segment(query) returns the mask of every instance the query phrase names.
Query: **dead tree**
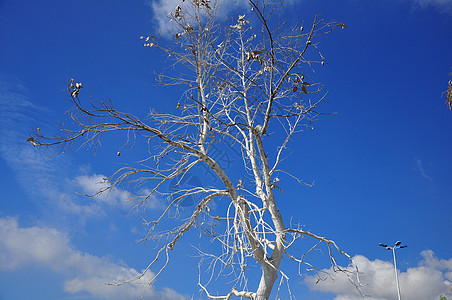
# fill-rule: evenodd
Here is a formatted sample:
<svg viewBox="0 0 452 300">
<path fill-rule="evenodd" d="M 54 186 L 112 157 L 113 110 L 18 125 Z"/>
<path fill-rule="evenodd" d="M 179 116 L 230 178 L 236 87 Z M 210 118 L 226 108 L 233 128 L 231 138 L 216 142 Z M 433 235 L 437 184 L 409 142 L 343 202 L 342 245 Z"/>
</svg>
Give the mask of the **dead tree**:
<svg viewBox="0 0 452 300">
<path fill-rule="evenodd" d="M 290 27 L 283 21 L 274 19 L 279 3 L 257 0 L 250 0 L 251 15 L 238 15 L 231 22 L 217 18 L 219 3 L 207 0 L 187 0 L 180 3 L 168 16 L 176 29 L 172 40 L 151 35 L 142 38 L 145 46 L 165 52 L 176 67 L 172 72 L 161 75 L 158 80 L 164 87 L 183 86 L 184 90 L 175 112 L 162 113 L 152 110 L 146 119 L 115 109 L 111 101 L 101 101 L 87 104 L 83 103 L 82 85 L 73 79 L 69 80 L 67 88 L 73 107 L 69 112 L 73 126 L 61 128 L 63 135 L 49 138 L 36 131 L 30 140 L 34 145 L 67 152 L 69 146 L 75 144 L 79 147 L 98 143 L 105 133 L 113 132 L 127 137 L 127 142 L 132 147 L 141 141 L 148 143 L 152 149 L 140 161 L 118 169 L 108 180 L 108 190 L 123 186 L 134 187 L 133 208 L 144 207 L 152 195 L 168 199 L 167 206 L 158 218 L 145 221 L 150 233 L 142 240 L 160 242 L 155 258 L 139 277 L 155 266 L 162 255 L 165 262 L 156 270 L 156 277 L 162 272 L 168 263 L 171 251 L 186 232 L 199 227 L 220 246 L 221 252 L 210 253 L 205 249 L 198 249 L 205 259 L 211 259 L 211 278 L 219 271 L 234 277 L 229 290 L 221 297 L 209 290 L 210 279 L 203 280 L 200 272 L 199 286 L 210 299 L 229 299 L 233 296 L 259 300 L 269 299 L 278 275 L 283 283 L 289 278 L 279 266 L 283 259 L 292 260 L 296 264 L 305 265 L 322 277 L 321 271 L 306 260 L 306 255 L 321 244 L 325 246 L 331 263 L 336 270 L 341 270 L 336 261 L 334 254 L 343 255 L 351 261 L 351 257 L 340 249 L 334 241 L 288 224 L 288 216 L 283 218 L 278 207 L 278 199 L 283 197 L 280 187 L 280 177 L 304 184 L 296 175 L 279 167 L 290 142 L 297 133 L 312 126 L 312 122 L 322 113 L 319 108 L 326 96 L 321 84 L 312 78 L 313 70 L 325 66 L 325 59 L 318 47 L 318 38 L 346 25 L 336 22 L 327 22 L 316 16 L 310 26 L 299 24 Z M 219 179 L 215 184 L 167 191 L 164 187 L 170 180 L 181 182 L 197 165 L 204 165 Z M 240 178 L 222 166 L 212 156 L 212 147 L 223 147 L 226 143 L 242 155 Z M 199 201 L 192 206 L 191 216 L 186 219 L 178 218 L 171 228 L 163 228 L 163 220 L 179 209 L 183 199 L 198 195 Z M 259 286 L 248 287 L 246 266 L 255 264 L 262 270 Z M 303 237 L 314 240 L 314 247 L 303 253 L 291 253 L 291 247 Z M 209 207 L 214 199 L 229 203 L 226 210 L 212 213 Z M 204 224 L 223 224 L 224 232 L 216 232 Z M 113 283 L 119 285 L 138 279 L 133 277 L 127 282 Z M 147 193 L 138 193 L 139 187 Z"/>
</svg>

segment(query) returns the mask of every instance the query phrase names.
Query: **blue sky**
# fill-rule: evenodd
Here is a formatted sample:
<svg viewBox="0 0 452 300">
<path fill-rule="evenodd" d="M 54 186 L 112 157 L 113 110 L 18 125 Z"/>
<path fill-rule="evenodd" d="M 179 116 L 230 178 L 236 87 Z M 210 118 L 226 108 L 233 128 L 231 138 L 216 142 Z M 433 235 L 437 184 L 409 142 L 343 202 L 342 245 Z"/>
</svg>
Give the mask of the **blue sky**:
<svg viewBox="0 0 452 300">
<path fill-rule="evenodd" d="M 312 188 L 295 185 L 293 181 L 280 182 L 284 191 L 279 204 L 287 222 L 292 216 L 309 230 L 335 240 L 345 250 L 354 257 L 363 273 L 364 292 L 376 299 L 396 299 L 391 253 L 378 246 L 379 242 L 391 244 L 400 238 L 408 247 L 397 252 L 402 294 L 406 300 L 437 299 L 441 293 L 452 299 L 452 186 L 450 174 L 452 169 L 452 112 L 448 110 L 442 93 L 446 88 L 452 65 L 452 1 L 418 0 L 341 0 L 291 0 L 283 14 L 290 20 L 312 20 L 314 13 L 345 23 L 349 28 L 334 33 L 321 41 L 320 46 L 328 64 L 317 74 L 330 92 L 325 110 L 337 112 L 334 116 L 321 118 L 312 129 L 298 136 L 293 146 L 294 152 L 286 164 L 307 182 L 315 182 Z M 163 69 L 162 56 L 143 46 L 138 37 L 160 30 L 165 10 L 176 6 L 175 1 L 163 1 L 155 11 L 149 1 L 50 1 L 43 2 L 2 0 L 0 7 L 0 299 L 136 299 L 140 297 L 147 277 L 133 285 L 110 287 L 103 283 L 134 277 L 146 267 L 154 251 L 152 243 L 144 246 L 137 242 L 147 231 L 141 224 L 140 211 L 128 216 L 127 191 L 118 190 L 108 196 L 88 198 L 79 194 L 95 192 L 100 178 L 109 175 L 121 164 L 135 158 L 125 150 L 118 159 L 112 140 L 106 140 L 93 157 L 93 149 L 61 154 L 50 158 L 25 141 L 34 128 L 40 127 L 41 131 L 52 132 L 70 105 L 65 89 L 68 78 L 74 77 L 85 85 L 83 92 L 95 99 L 112 99 L 117 107 L 143 117 L 151 107 L 162 111 L 174 109 L 180 96 L 178 92 L 157 86 L 154 75 Z M 195 233 L 184 238 L 173 254 L 170 264 L 151 290 L 146 291 L 145 299 L 205 299 L 198 291 L 196 250 L 191 246 L 200 244 Z M 291 288 L 298 299 L 361 299 L 352 286 L 341 277 L 314 285 L 308 273 L 303 279 L 292 273 Z M 225 12 L 251 12 L 238 1 L 226 6 Z M 149 205 L 148 212 L 160 212 L 164 203 L 156 197 Z M 240 158 L 228 149 L 231 160 L 239 162 Z"/>
</svg>

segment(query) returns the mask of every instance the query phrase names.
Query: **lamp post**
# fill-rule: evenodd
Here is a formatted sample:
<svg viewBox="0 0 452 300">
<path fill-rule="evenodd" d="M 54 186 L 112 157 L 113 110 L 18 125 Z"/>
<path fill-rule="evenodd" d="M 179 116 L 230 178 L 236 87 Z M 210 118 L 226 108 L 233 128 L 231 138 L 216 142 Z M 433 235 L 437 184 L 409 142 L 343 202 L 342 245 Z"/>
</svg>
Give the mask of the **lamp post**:
<svg viewBox="0 0 452 300">
<path fill-rule="evenodd" d="M 402 241 L 397 241 L 393 247 L 391 247 L 385 244 L 379 243 L 379 246 L 383 247 L 387 250 L 392 250 L 393 253 L 394 265 L 395 274 L 396 282 L 398 296 L 398 300 L 401 300 L 401 297 L 399 283 L 398 278 L 396 261 L 395 250 L 397 249 L 406 248 L 407 246 L 405 245 L 401 246 Z"/>
</svg>

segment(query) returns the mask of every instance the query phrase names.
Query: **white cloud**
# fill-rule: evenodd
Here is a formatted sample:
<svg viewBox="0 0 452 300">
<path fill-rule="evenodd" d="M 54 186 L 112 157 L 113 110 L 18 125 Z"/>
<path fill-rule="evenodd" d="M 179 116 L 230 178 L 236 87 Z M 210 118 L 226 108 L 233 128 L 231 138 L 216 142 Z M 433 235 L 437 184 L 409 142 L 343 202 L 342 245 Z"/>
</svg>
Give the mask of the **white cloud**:
<svg viewBox="0 0 452 300">
<path fill-rule="evenodd" d="M 146 4 L 150 6 L 153 14 L 152 20 L 154 24 L 155 31 L 163 36 L 169 37 L 177 28 L 174 22 L 170 21 L 170 13 L 174 13 L 177 6 L 181 7 L 183 11 L 190 6 L 192 1 L 178 0 L 145 0 Z M 248 20 L 254 14 L 249 3 L 249 0 L 210 0 L 210 6 L 219 8 L 215 10 L 215 16 L 220 20 L 224 19 L 229 16 L 234 19 L 243 14 L 247 15 Z M 299 5 L 303 0 L 286 0 L 282 2 L 286 5 Z M 284 9 L 275 12 L 281 14 L 283 14 Z M 278 6 L 281 6 L 281 3 L 277 3 Z M 232 12 L 236 15 L 231 15 Z M 258 4 L 262 6 L 262 3 Z M 283 15 L 279 16 L 283 18 Z"/>
<path fill-rule="evenodd" d="M 433 179 L 425 172 L 422 161 L 421 160 L 416 158 L 415 160 L 416 164 L 416 168 L 415 168 L 420 174 L 423 177 L 429 181 L 430 181 Z"/>
<path fill-rule="evenodd" d="M 131 198 L 128 192 L 118 189 L 113 190 L 94 197 L 79 196 L 77 193 L 93 195 L 108 183 L 101 183 L 106 176 L 99 174 L 88 175 L 86 171 L 81 175 L 73 177 L 75 173 L 73 163 L 67 155 L 58 155 L 49 157 L 42 150 L 34 147 L 25 141 L 34 127 L 47 116 L 51 113 L 28 100 L 26 88 L 15 80 L 11 80 L 0 73 L 0 137 L 0 156 L 12 171 L 17 181 L 32 198 L 38 201 L 41 207 L 52 210 L 55 215 L 71 215 L 81 217 L 83 220 L 94 216 L 103 216 L 105 207 L 118 207 L 126 210 L 131 207 L 125 202 Z M 148 207 L 152 209 L 159 209 L 161 205 L 158 199 L 150 198 Z M 53 130 L 45 124 L 40 123 L 41 132 L 47 132 Z"/>
<path fill-rule="evenodd" d="M 11 80 L 0 73 L 0 137 L 0 155 L 12 171 L 13 175 L 24 190 L 35 198 L 44 206 L 60 209 L 60 212 L 67 213 L 75 212 L 88 216 L 97 215 L 100 208 L 97 203 L 79 204 L 76 200 L 76 194 L 71 191 L 65 179 L 60 175 L 65 173 L 67 166 L 72 165 L 68 157 L 62 155 L 49 157 L 26 141 L 38 120 L 42 120 L 44 115 L 50 115 L 49 111 L 35 105 L 27 99 L 27 89 L 16 80 Z M 41 124 L 41 131 L 47 130 L 46 125 Z"/>
<path fill-rule="evenodd" d="M 436 258 L 431 250 L 421 252 L 423 258 L 417 267 L 412 268 L 408 268 L 406 272 L 399 272 L 399 279 L 402 298 L 413 300 L 438 300 L 441 293 L 448 298 L 452 296 L 450 289 L 452 286 L 452 259 L 446 260 Z M 370 300 L 393 300 L 397 299 L 397 294 L 393 264 L 391 262 L 383 261 L 377 259 L 372 261 L 362 255 L 357 255 L 353 259 L 359 270 L 360 274 L 361 292 Z M 352 300 L 363 299 L 357 290 L 349 281 L 347 277 L 341 273 L 334 273 L 330 268 L 328 270 L 323 270 L 332 274 L 333 280 L 329 279 L 316 283 L 316 277 L 307 277 L 305 282 L 311 289 L 325 292 L 329 292 L 337 294 L 335 300 Z"/>
<path fill-rule="evenodd" d="M 95 174 L 91 175 L 85 175 L 77 176 L 74 180 L 75 186 L 79 188 L 79 192 L 91 196 L 93 200 L 101 204 L 116 207 L 122 207 L 125 209 L 130 209 L 129 201 L 139 196 L 149 195 L 150 191 L 151 190 L 145 189 L 137 191 L 138 194 L 133 194 L 115 187 L 111 189 L 106 189 L 111 186 L 111 184 L 105 175 L 99 174 Z M 155 209 L 159 210 L 165 208 L 164 204 L 159 199 L 152 194 L 146 201 L 146 208 Z M 100 193 L 99 191 L 105 191 Z"/>
<path fill-rule="evenodd" d="M 182 7 L 186 7 L 189 5 L 189 1 L 175 0 L 148 0 L 147 3 L 152 9 L 153 13 L 153 19 L 155 20 L 157 29 L 161 34 L 166 35 L 170 33 L 174 29 L 172 26 L 173 24 L 168 17 L 170 12 L 174 12 L 176 7 L 179 5 Z M 218 11 L 220 15 L 218 17 L 222 17 L 226 16 L 229 12 L 235 8 L 248 8 L 248 0 L 212 0 L 211 3 L 218 3 L 221 5 L 221 9 Z"/>
<path fill-rule="evenodd" d="M 84 193 L 89 196 L 94 196 L 93 199 L 113 206 L 124 204 L 125 201 L 129 200 L 133 196 L 126 191 L 121 190 L 116 188 L 109 190 L 105 190 L 111 185 L 107 179 L 106 180 L 107 176 L 100 174 L 94 174 L 92 175 L 84 175 L 75 177 L 75 182 L 81 189 L 80 193 Z M 105 192 L 98 194 L 98 192 L 103 190 L 107 191 Z"/>
<path fill-rule="evenodd" d="M 448 13 L 452 13 L 452 0 L 413 0 L 415 4 L 419 5 L 423 8 L 428 7 L 433 7 L 437 9 L 438 11 Z"/>
<path fill-rule="evenodd" d="M 187 298 L 171 289 L 165 288 L 160 291 L 145 288 L 154 275 L 150 270 L 143 278 L 133 283 L 117 287 L 104 284 L 107 283 L 118 282 L 133 278 L 139 274 L 137 270 L 115 262 L 109 258 L 96 256 L 74 249 L 66 235 L 56 229 L 41 227 L 19 227 L 17 220 L 12 218 L 0 218 L 0 270 L 7 271 L 13 271 L 19 268 L 25 268 L 31 265 L 35 265 L 46 268 L 64 275 L 66 279 L 64 286 L 64 291 L 73 294 L 84 292 L 101 299 L 138 299 L 145 291 L 146 299 L 182 300 Z"/>
<path fill-rule="evenodd" d="M 124 191 L 117 189 L 96 197 L 88 197 L 77 195 L 77 193 L 93 194 L 100 187 L 97 183 L 105 176 L 98 174 L 91 175 L 86 170 L 74 171 L 74 163 L 66 154 L 49 157 L 39 149 L 26 142 L 32 128 L 39 124 L 42 132 L 48 132 L 53 129 L 45 123 L 51 112 L 32 103 L 28 98 L 28 90 L 16 80 L 0 74 L 0 155 L 21 187 L 30 195 L 38 208 L 44 208 L 39 213 L 45 216 L 47 222 L 57 224 L 71 222 L 74 216 L 78 222 L 90 217 L 105 215 L 108 207 L 128 210 L 129 206 L 124 202 L 129 194 Z M 138 271 L 106 257 L 100 257 L 81 252 L 72 246 L 67 235 L 56 229 L 45 227 L 33 227 L 21 228 L 14 218 L 0 218 L 0 271 L 11 272 L 19 268 L 27 268 L 32 265 L 42 267 L 62 275 L 65 279 L 64 290 L 69 293 L 88 293 L 99 299 L 139 299 L 143 290 L 143 286 L 154 274 L 149 271 L 141 281 L 119 287 L 105 285 L 105 283 L 129 279 L 138 275 Z M 147 299 L 168 299 L 177 300 L 185 298 L 173 290 L 166 288 L 161 290 L 147 289 Z M 152 197 L 150 208 L 158 207 L 159 202 Z M 110 228 L 114 228 L 116 224 L 112 223 Z"/>
</svg>

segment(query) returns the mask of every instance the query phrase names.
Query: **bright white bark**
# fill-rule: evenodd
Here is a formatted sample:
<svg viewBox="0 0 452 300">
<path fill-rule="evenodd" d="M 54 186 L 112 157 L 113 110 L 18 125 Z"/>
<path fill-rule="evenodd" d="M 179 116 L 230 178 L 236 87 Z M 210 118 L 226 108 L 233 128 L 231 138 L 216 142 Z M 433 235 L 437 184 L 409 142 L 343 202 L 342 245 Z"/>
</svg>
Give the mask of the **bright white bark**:
<svg viewBox="0 0 452 300">
<path fill-rule="evenodd" d="M 75 128 L 64 128 L 66 136 L 46 139 L 38 130 L 32 140 L 36 145 L 64 151 L 74 142 L 80 141 L 81 146 L 99 142 L 100 136 L 107 132 L 127 133 L 127 140 L 133 147 L 138 140 L 143 139 L 149 144 L 160 147 L 160 151 L 151 153 L 133 166 L 119 168 L 109 179 L 112 188 L 122 184 L 134 184 L 137 188 L 148 182 L 155 184 L 146 195 L 136 195 L 134 208 L 145 206 L 149 197 L 159 192 L 169 198 L 168 206 L 158 218 L 147 222 L 149 233 L 142 241 L 146 242 L 150 238 L 167 241 L 158 251 L 155 258 L 139 277 L 118 284 L 123 284 L 144 276 L 145 272 L 156 265 L 162 253 L 166 253 L 166 260 L 156 274 L 160 274 L 169 262 L 170 252 L 184 235 L 195 227 L 201 227 L 223 246 L 221 253 L 211 254 L 200 248 L 203 256 L 222 266 L 223 273 L 237 274 L 232 288 L 222 297 L 208 292 L 209 279 L 205 284 L 200 277 L 199 284 L 210 299 L 229 299 L 234 296 L 258 300 L 268 300 L 279 275 L 287 279 L 280 269 L 281 260 L 285 257 L 297 263 L 311 265 L 304 260 L 305 254 L 289 254 L 290 247 L 302 236 L 308 236 L 327 245 L 332 264 L 337 268 L 331 246 L 344 254 L 333 241 L 297 228 L 286 228 L 277 205 L 280 188 L 279 176 L 294 177 L 289 171 L 280 169 L 280 164 L 288 144 L 295 134 L 310 126 L 313 119 L 318 116 L 317 107 L 324 99 L 320 84 L 308 80 L 314 64 L 323 65 L 323 57 L 314 42 L 320 36 L 330 32 L 337 27 L 343 27 L 342 23 L 328 22 L 315 18 L 310 29 L 306 31 L 298 25 L 291 28 L 274 26 L 270 16 L 277 7 L 265 1 L 250 0 L 255 14 L 250 22 L 245 15 L 238 16 L 237 21 L 221 29 L 223 23 L 216 18 L 217 1 L 187 1 L 170 15 L 178 30 L 175 34 L 175 45 L 169 45 L 153 36 L 146 37 L 145 45 L 165 51 L 178 67 L 176 74 L 159 76 L 160 82 L 165 86 L 181 85 L 188 86 L 177 106 L 177 113 L 159 113 L 151 111 L 149 120 L 116 110 L 110 102 L 100 102 L 87 108 L 80 99 L 80 86 L 73 80 L 68 81 L 68 89 L 74 108 L 70 115 Z M 180 180 L 201 163 L 219 178 L 220 185 L 212 187 L 201 186 L 168 192 L 162 191 L 163 184 L 173 180 Z M 212 154 L 211 146 L 224 147 L 226 142 L 243 155 L 242 176 L 238 183 L 231 180 L 231 171 L 222 167 Z M 172 211 L 177 211 L 182 200 L 193 195 L 201 196 L 201 200 L 193 206 L 191 217 L 171 228 L 159 229 L 164 218 Z M 255 263 L 261 267 L 261 278 L 258 287 L 247 287 L 246 265 Z M 230 200 L 228 211 L 210 215 L 209 203 L 217 197 Z M 218 233 L 203 227 L 203 219 L 208 219 L 210 223 L 223 222 L 226 228 L 224 233 Z"/>
</svg>

